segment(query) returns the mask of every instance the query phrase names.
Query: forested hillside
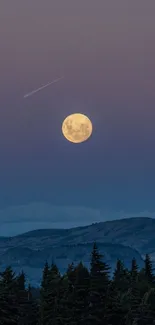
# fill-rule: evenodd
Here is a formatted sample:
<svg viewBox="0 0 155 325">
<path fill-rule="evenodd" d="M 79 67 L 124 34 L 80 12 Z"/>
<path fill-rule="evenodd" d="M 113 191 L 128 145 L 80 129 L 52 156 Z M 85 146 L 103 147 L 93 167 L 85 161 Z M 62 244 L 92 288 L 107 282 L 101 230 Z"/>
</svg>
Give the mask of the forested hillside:
<svg viewBox="0 0 155 325">
<path fill-rule="evenodd" d="M 96 243 L 94 243 L 90 259 L 90 271 L 81 262 L 76 266 L 70 264 L 63 277 L 54 263 L 51 265 L 45 264 L 43 271 L 41 287 L 37 290 L 30 285 L 26 289 L 25 282 L 25 275 L 23 272 L 18 275 L 14 274 L 11 267 L 7 267 L 4 272 L 1 272 L 0 283 L 0 325 L 93 325 L 148 325 L 155 324 L 155 279 L 151 261 L 149 255 L 145 255 L 144 268 L 139 270 L 135 259 L 132 260 L 130 269 L 125 268 L 121 260 L 117 261 L 114 273 L 112 278 L 109 277 L 110 271 L 109 266 L 105 263 L 104 258 L 100 253 Z"/>
</svg>

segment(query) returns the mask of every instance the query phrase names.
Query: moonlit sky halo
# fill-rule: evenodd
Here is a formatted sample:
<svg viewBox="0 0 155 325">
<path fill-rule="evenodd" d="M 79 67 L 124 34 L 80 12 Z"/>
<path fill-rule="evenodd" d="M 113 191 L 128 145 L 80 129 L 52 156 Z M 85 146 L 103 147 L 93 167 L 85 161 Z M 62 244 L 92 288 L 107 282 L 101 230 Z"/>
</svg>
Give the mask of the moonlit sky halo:
<svg viewBox="0 0 155 325">
<path fill-rule="evenodd" d="M 155 50 L 154 34 L 155 26 L 154 14 L 155 10 L 155 2 L 142 0 L 126 2 L 122 0 L 115 1 L 87 0 L 82 1 L 38 0 L 22 2 L 15 0 L 8 5 L 6 1 L 2 1 L 0 13 L 1 64 L 0 83 L 0 148 L 1 152 L 0 169 L 1 192 L 0 199 L 0 208 L 4 214 L 7 208 L 6 219 L 15 214 L 13 206 L 24 207 L 16 223 L 16 232 L 21 230 L 25 209 L 29 208 L 37 216 L 40 202 L 50 205 L 49 211 L 55 211 L 54 206 L 58 206 L 64 216 L 61 225 L 66 226 L 66 213 L 65 206 L 74 208 L 74 218 L 70 215 L 70 224 L 75 225 L 82 223 L 84 212 L 76 213 L 78 207 L 95 210 L 100 221 L 128 214 L 136 214 L 147 211 L 154 216 L 155 207 L 154 194 L 155 175 L 154 171 L 155 161 Z M 78 111 L 86 115 L 93 121 L 94 133 L 88 141 L 78 146 L 72 145 L 64 139 L 61 133 L 61 124 L 65 117 Z M 50 86 L 24 101 L 23 95 L 57 78 L 62 75 L 66 77 L 61 82 Z M 53 212 L 51 212 L 51 225 L 53 221 Z M 35 227 L 39 226 L 35 218 Z M 31 228 L 30 219 L 27 228 Z M 94 212 L 94 220 L 98 219 Z M 43 221 L 46 216 L 42 213 Z"/>
</svg>

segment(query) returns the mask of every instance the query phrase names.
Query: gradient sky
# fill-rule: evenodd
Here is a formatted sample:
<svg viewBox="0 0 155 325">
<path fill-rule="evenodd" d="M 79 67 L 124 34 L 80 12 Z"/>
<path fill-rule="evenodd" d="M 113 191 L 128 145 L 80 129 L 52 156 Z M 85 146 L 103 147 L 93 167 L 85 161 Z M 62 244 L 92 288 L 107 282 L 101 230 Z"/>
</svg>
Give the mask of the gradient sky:
<svg viewBox="0 0 155 325">
<path fill-rule="evenodd" d="M 12 1 L 1 0 L 0 9 L 0 167 L 0 210 L 16 206 L 26 205 L 42 202 L 59 207 L 67 206 L 82 207 L 104 211 L 113 211 L 113 218 L 120 211 L 133 214 L 146 211 L 154 214 L 155 208 L 155 34 L 155 0 L 148 0 L 94 0 L 29 0 L 25 1 L 17 0 Z M 79 112 L 86 114 L 92 121 L 94 129 L 93 135 L 87 142 L 75 145 L 66 141 L 61 134 L 61 123 L 68 114 Z M 58 83 L 54 84 L 29 98 L 23 99 L 25 94 L 63 75 L 66 77 Z"/>
</svg>

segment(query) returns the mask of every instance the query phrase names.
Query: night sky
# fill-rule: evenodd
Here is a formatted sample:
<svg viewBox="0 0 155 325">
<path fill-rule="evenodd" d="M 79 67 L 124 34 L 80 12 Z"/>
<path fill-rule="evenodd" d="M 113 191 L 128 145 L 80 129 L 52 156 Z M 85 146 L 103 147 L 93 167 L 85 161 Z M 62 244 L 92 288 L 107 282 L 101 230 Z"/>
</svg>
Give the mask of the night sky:
<svg viewBox="0 0 155 325">
<path fill-rule="evenodd" d="M 155 0 L 116 0 L 39 0 L 15 1 L 1 0 L 0 9 L 0 200 L 0 235 L 12 234 L 27 230 L 46 226 L 65 227 L 86 224 L 97 221 L 108 220 L 130 215 L 155 216 L 155 65 Z M 75 112 L 86 114 L 93 122 L 93 136 L 87 141 L 80 144 L 69 143 L 62 135 L 61 128 L 64 117 Z M 22 98 L 25 94 L 61 76 L 65 78 L 28 98 Z"/>
</svg>

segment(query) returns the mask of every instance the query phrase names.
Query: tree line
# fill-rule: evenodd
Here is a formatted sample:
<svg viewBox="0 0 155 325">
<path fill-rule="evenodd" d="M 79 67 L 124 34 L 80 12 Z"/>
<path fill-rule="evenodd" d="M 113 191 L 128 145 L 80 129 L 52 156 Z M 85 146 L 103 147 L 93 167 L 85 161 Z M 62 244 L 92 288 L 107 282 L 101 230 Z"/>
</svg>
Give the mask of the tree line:
<svg viewBox="0 0 155 325">
<path fill-rule="evenodd" d="M 155 277 L 153 271 L 152 263 L 149 255 L 145 255 L 144 266 L 140 271 L 134 257 L 131 263 L 131 268 L 127 269 L 121 260 L 117 260 L 115 270 L 112 277 L 110 275 L 110 268 L 104 260 L 104 256 L 100 254 L 96 243 L 94 243 L 90 259 L 90 266 L 89 271 L 81 261 L 78 265 L 70 264 L 65 274 L 61 275 L 57 266 L 53 262 L 50 266 L 46 261 L 43 271 L 41 284 L 38 297 L 34 296 L 31 286 L 26 287 L 26 281 L 24 271 L 16 276 L 11 267 L 7 267 L 4 271 L 0 273 L 0 325 L 99 325 L 150 325 L 155 324 Z"/>
</svg>

